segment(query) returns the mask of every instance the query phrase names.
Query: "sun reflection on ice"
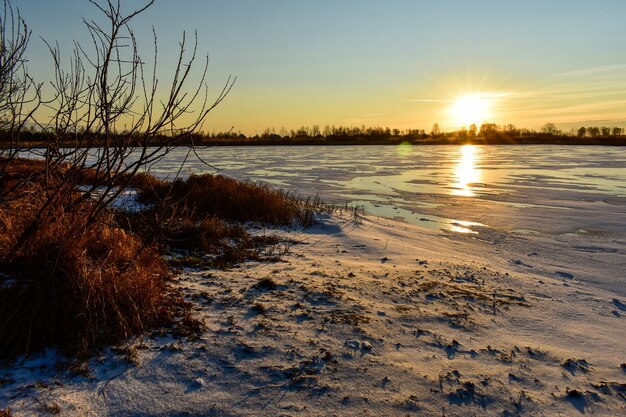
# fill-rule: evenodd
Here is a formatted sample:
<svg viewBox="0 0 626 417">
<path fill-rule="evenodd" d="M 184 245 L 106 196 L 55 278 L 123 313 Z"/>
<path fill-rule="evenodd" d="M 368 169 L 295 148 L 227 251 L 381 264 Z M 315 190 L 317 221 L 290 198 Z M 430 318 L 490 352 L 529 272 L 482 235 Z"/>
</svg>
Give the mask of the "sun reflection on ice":
<svg viewBox="0 0 626 417">
<path fill-rule="evenodd" d="M 473 226 L 485 226 L 484 224 L 476 222 L 466 221 L 455 221 L 448 226 L 450 231 L 463 234 L 478 234 L 478 232 L 470 228 Z"/>
<path fill-rule="evenodd" d="M 456 183 L 452 192 L 453 195 L 471 197 L 476 195 L 474 191 L 475 187 L 474 184 L 479 183 L 481 179 L 481 171 L 475 167 L 480 158 L 478 147 L 473 145 L 463 145 L 460 149 L 461 154 L 454 169 Z"/>
</svg>

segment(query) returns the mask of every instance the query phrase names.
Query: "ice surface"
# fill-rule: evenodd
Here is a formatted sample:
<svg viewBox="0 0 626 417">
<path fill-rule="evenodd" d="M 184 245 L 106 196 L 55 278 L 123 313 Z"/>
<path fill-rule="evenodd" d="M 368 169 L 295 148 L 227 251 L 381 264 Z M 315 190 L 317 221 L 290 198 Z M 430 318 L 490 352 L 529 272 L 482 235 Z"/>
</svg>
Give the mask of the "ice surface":
<svg viewBox="0 0 626 417">
<path fill-rule="evenodd" d="M 475 238 L 488 241 L 517 258 L 531 252 L 539 254 L 524 261 L 548 276 L 560 269 L 574 271 L 577 278 L 626 297 L 626 149 L 621 147 L 561 146 L 471 146 L 414 146 L 409 150 L 391 146 L 215 147 L 199 150 L 203 159 L 220 169 L 219 173 L 237 178 L 264 182 L 297 191 L 305 195 L 319 194 L 326 200 L 346 201 L 364 206 L 373 215 L 401 220 L 426 228 L 464 235 L 458 238 Z M 170 176 L 177 172 L 186 149 L 175 150 L 153 170 L 159 176 Z M 184 173 L 213 171 L 197 160 L 190 160 Z"/>
</svg>

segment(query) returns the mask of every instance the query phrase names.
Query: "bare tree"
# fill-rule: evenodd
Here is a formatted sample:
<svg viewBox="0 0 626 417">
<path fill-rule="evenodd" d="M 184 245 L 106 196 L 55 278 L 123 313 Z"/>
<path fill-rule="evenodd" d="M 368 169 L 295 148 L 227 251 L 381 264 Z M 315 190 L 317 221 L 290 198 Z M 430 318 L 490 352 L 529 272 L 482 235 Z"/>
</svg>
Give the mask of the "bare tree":
<svg viewBox="0 0 626 417">
<path fill-rule="evenodd" d="M 158 61 L 157 36 L 153 29 L 153 59 L 149 66 L 141 57 L 135 34 L 130 24 L 135 17 L 153 5 L 154 0 L 149 1 L 142 7 L 129 12 L 123 12 L 120 0 L 90 1 L 104 17 L 104 24 L 94 20 L 84 20 L 92 41 L 88 48 L 77 42 L 68 69 L 63 64 L 59 46 L 48 44 L 54 62 L 55 76 L 51 84 L 55 95 L 48 105 L 54 113 L 50 124 L 40 126 L 53 134 L 46 153 L 49 164 L 54 167 L 69 162 L 70 169 L 65 173 L 64 182 L 70 184 L 78 179 L 84 169 L 95 169 L 98 180 L 85 194 L 85 198 L 92 198 L 95 202 L 90 216 L 92 220 L 120 194 L 140 169 L 146 168 L 159 161 L 174 147 L 201 127 L 208 113 L 226 97 L 235 82 L 230 76 L 221 90 L 210 102 L 206 80 L 209 57 L 198 63 L 197 32 L 190 43 L 186 34 L 182 35 L 171 85 L 161 86 L 157 77 Z M 192 72 L 199 66 L 199 81 L 192 85 Z M 158 97 L 165 90 L 165 97 Z"/>
<path fill-rule="evenodd" d="M 28 73 L 26 66 L 26 51 L 30 40 L 31 32 L 17 9 L 14 9 L 8 0 L 4 0 L 0 5 L 0 134 L 4 135 L 4 145 L 0 150 L 0 156 L 3 160 L 0 170 L 1 174 L 10 161 L 18 153 L 20 134 L 24 127 L 40 104 L 40 86 L 35 83 Z"/>
<path fill-rule="evenodd" d="M 477 136 L 478 129 L 476 125 L 476 124 L 471 123 L 468 129 L 468 136 L 472 138 Z"/>
<path fill-rule="evenodd" d="M 599 136 L 600 136 L 600 128 L 596 126 L 592 126 L 587 128 L 587 132 L 591 137 L 595 138 Z"/>
<path fill-rule="evenodd" d="M 441 134 L 440 127 L 438 123 L 434 123 L 433 128 L 432 126 L 431 134 L 429 134 L 433 137 L 436 137 L 440 135 Z"/>
<path fill-rule="evenodd" d="M 560 135 L 562 132 L 558 129 L 557 128 L 554 123 L 548 122 L 542 127 L 541 131 L 546 134 L 549 135 Z"/>
<path fill-rule="evenodd" d="M 193 133 L 200 129 L 209 112 L 222 102 L 231 90 L 236 79 L 229 76 L 222 89 L 210 101 L 206 78 L 208 67 L 208 54 L 202 61 L 198 56 L 197 32 L 190 43 L 186 34 L 182 35 L 170 85 L 160 85 L 158 77 L 158 45 L 156 32 L 152 33 L 153 59 L 148 63 L 142 59 L 135 34 L 131 26 L 133 19 L 153 5 L 155 0 L 147 0 L 143 7 L 126 12 L 122 9 L 121 0 L 89 0 L 102 16 L 99 20 L 84 20 L 92 43 L 88 46 L 76 42 L 69 64 L 65 65 L 58 44 L 47 43 L 53 60 L 54 77 L 50 84 L 52 96 L 44 101 L 52 116 L 48 122 L 38 122 L 37 128 L 46 133 L 47 140 L 44 152 L 46 167 L 45 201 L 39 208 L 35 219 L 15 246 L 14 251 L 19 250 L 42 222 L 54 222 L 59 208 L 65 211 L 87 207 L 86 223 L 74 227 L 87 227 L 95 221 L 132 182 L 137 173 L 152 166 L 168 154 L 172 148 L 193 137 Z M 88 175 L 95 176 L 95 180 L 77 197 L 77 189 Z M 192 77 L 197 66 L 199 71 L 195 82 Z M 196 153 L 193 141 L 189 153 Z"/>
</svg>

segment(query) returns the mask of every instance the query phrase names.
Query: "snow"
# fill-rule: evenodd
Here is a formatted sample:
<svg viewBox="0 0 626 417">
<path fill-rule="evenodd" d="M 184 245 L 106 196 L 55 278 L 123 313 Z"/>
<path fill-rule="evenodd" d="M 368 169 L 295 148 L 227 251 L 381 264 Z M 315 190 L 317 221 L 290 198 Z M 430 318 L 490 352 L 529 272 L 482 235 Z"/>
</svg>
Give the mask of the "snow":
<svg viewBox="0 0 626 417">
<path fill-rule="evenodd" d="M 328 218 L 314 229 L 287 233 L 301 242 L 279 263 L 249 263 L 229 271 L 189 270 L 180 275 L 176 284 L 184 290 L 206 327 L 194 340 L 149 336 L 130 341 L 125 356 L 107 349 L 89 361 L 79 374 L 58 369 L 59 358 L 49 351 L 37 358 L 23 359 L 1 371 L 0 404 L 10 404 L 16 415 L 39 415 L 57 407 L 62 415 L 408 415 L 576 415 L 582 413 L 613 416 L 624 412 L 624 346 L 626 300 L 622 296 L 574 277 L 558 274 L 563 270 L 527 260 L 519 264 L 505 248 L 464 235 L 436 231 L 405 223 L 367 216 L 359 220 Z M 278 286 L 272 290 L 254 284 L 269 276 Z"/>
<path fill-rule="evenodd" d="M 110 207 L 115 210 L 124 211 L 130 213 L 136 213 L 150 208 L 150 206 L 141 202 L 139 199 L 139 195 L 136 189 L 130 188 L 125 189 L 111 201 Z M 92 186 L 78 186 L 77 189 L 83 192 L 90 191 L 93 200 L 95 201 L 101 198 L 107 192 L 106 187 L 99 187 L 92 190 Z M 117 187 L 113 187 L 108 191 L 107 196 L 111 196 L 118 192 L 119 188 Z"/>
</svg>

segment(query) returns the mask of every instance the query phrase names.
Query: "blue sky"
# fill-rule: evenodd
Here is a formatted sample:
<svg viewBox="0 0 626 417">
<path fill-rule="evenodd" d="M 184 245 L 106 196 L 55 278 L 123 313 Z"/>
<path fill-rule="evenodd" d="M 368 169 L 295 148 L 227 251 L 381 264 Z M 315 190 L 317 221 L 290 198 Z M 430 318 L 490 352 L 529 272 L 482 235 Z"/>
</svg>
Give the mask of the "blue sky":
<svg viewBox="0 0 626 417">
<path fill-rule="evenodd" d="M 626 1 L 607 0 L 587 1 L 511 1 L 471 0 L 414 1 L 328 0 L 309 1 L 247 0 L 211 1 L 189 0 L 159 0 L 132 23 L 142 48 L 149 56 L 152 26 L 158 35 L 162 79 L 166 80 L 182 30 L 198 30 L 200 49 L 210 54 L 210 85 L 215 92 L 231 73 L 239 78 L 229 98 L 210 115 L 204 130 L 224 130 L 233 127 L 246 133 L 261 132 L 267 127 L 291 129 L 304 125 L 379 125 L 403 128 L 430 128 L 435 121 L 446 127 L 458 127 L 458 121 L 451 118 L 449 108 L 460 95 L 478 94 L 490 100 L 489 121 L 535 127 L 551 121 L 565 127 L 593 122 L 623 126 L 626 112 Z M 33 31 L 29 65 L 38 78 L 49 78 L 50 59 L 39 36 L 58 43 L 69 55 L 72 39 L 88 45 L 87 32 L 80 18 L 99 19 L 98 11 L 86 0 L 18 0 L 14 2 Z M 121 3 L 128 11 L 143 2 L 126 0 Z"/>
</svg>

